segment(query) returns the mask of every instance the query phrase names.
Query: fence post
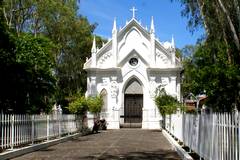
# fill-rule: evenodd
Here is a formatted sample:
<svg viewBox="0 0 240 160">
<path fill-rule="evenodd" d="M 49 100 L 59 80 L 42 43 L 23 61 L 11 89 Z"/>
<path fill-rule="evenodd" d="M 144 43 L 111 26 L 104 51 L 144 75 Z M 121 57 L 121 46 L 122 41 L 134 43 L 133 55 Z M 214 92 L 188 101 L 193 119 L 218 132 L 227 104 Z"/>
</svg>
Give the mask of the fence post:
<svg viewBox="0 0 240 160">
<path fill-rule="evenodd" d="M 61 137 L 61 125 L 60 114 L 58 114 L 57 118 L 58 116 L 59 127 L 58 134 L 59 132 L 59 137 Z"/>
<path fill-rule="evenodd" d="M 71 127 L 70 126 L 70 122 L 69 118 L 72 117 L 70 115 L 66 115 L 67 119 L 67 125 L 68 131 L 68 135 L 70 135 L 70 131 Z"/>
<path fill-rule="evenodd" d="M 31 134 L 31 140 L 33 145 L 34 143 L 34 115 L 32 115 L 31 118 L 31 127 L 32 125 L 31 129 L 32 127 Z"/>
<path fill-rule="evenodd" d="M 238 128 L 239 123 L 236 121 L 239 119 L 238 116 L 238 111 L 236 110 L 234 115 L 235 117 L 234 121 L 235 121 L 234 127 L 235 129 L 235 133 L 234 134 L 236 135 L 235 142 L 236 140 L 235 148 L 236 146 L 235 151 L 236 155 L 235 159 L 238 159 L 238 154 L 239 156 L 238 148 L 240 151 L 240 147 L 239 149 L 240 145 L 240 141 L 239 137 L 236 136 L 239 135 L 240 137 L 240 134 L 237 133 L 239 133 Z M 239 141 L 239 146 L 238 144 L 237 142 Z"/>
<path fill-rule="evenodd" d="M 13 149 L 14 143 L 14 115 L 11 115 L 11 149 Z"/>
<path fill-rule="evenodd" d="M 238 129 L 237 127 L 238 131 L 238 150 L 240 150 L 240 133 L 239 135 L 240 131 L 240 117 L 239 113 L 237 114 L 238 120 Z M 238 151 L 238 155 L 240 159 L 240 153 Z"/>
<path fill-rule="evenodd" d="M 6 136 L 3 134 L 4 128 L 4 120 L 5 122 L 4 116 L 2 111 L 1 116 L 1 149 L 3 149 L 3 143 L 4 137 L 2 136 Z"/>
<path fill-rule="evenodd" d="M 49 127 L 50 129 L 49 124 L 49 115 L 47 115 L 47 141 L 49 141 Z"/>
<path fill-rule="evenodd" d="M 211 141 L 211 147 L 210 145 L 211 148 L 210 155 L 209 159 L 212 160 L 214 160 L 215 156 L 214 158 L 214 149 L 215 135 L 216 135 L 215 132 L 215 116 L 213 113 L 212 118 L 212 126 Z"/>
<path fill-rule="evenodd" d="M 201 154 L 200 156 L 201 150 L 201 142 L 202 144 L 201 139 L 201 135 L 202 131 L 201 126 L 202 115 L 198 113 L 196 117 L 196 149 L 198 150 L 200 157 L 201 160 Z"/>
</svg>

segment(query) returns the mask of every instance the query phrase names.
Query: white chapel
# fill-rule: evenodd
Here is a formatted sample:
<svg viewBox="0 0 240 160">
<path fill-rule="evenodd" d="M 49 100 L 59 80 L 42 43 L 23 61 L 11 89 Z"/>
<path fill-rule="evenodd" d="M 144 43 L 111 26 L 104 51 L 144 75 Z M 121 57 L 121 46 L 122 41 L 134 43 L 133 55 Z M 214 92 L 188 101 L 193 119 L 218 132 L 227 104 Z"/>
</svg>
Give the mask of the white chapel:
<svg viewBox="0 0 240 160">
<path fill-rule="evenodd" d="M 87 72 L 87 89 L 86 96 L 102 95 L 104 101 L 101 116 L 106 119 L 108 129 L 118 129 L 121 127 L 139 127 L 145 129 L 160 129 L 160 121 L 162 118 L 155 104 L 154 99 L 156 88 L 160 85 L 164 87 L 168 94 L 175 96 L 180 101 L 180 74 L 182 70 L 181 60 L 176 57 L 174 39 L 170 42 L 160 42 L 156 37 L 153 16 L 151 19 L 151 25 L 149 30 L 141 25 L 141 24 L 135 17 L 135 8 L 132 8 L 133 16 L 131 20 L 127 22 L 123 28 L 117 30 L 117 24 L 116 19 L 114 19 L 112 32 L 112 38 L 105 44 L 100 49 L 96 48 L 96 43 L 94 37 L 91 53 L 91 58 L 87 59 L 84 68 Z"/>
</svg>

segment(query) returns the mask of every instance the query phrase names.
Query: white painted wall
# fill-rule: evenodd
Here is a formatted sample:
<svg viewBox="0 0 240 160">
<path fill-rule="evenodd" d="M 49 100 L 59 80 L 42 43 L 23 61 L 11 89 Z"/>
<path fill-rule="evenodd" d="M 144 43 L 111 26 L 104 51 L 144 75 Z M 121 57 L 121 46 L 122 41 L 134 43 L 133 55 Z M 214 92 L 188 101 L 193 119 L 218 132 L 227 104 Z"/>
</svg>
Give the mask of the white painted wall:
<svg viewBox="0 0 240 160">
<path fill-rule="evenodd" d="M 132 78 L 136 78 L 141 84 L 143 91 L 143 115 L 142 128 L 149 129 L 156 129 L 160 128 L 159 121 L 161 117 L 154 102 L 154 94 L 156 89 L 159 85 L 163 85 L 168 93 L 177 97 L 180 101 L 180 74 L 181 68 L 180 61 L 175 56 L 174 46 L 168 45 L 171 43 L 167 43 L 163 45 L 157 40 L 151 40 L 152 37 L 155 37 L 153 32 L 151 34 L 141 26 L 137 20 L 133 19 L 120 31 L 113 30 L 113 38 L 96 53 L 96 68 L 91 66 L 92 57 L 85 63 L 84 68 L 88 71 L 87 86 L 87 96 L 92 95 L 100 94 L 103 89 L 106 89 L 108 98 L 107 99 L 107 116 L 108 128 L 115 129 L 119 128 L 120 120 L 121 122 L 120 115 L 123 114 L 124 104 L 124 91 L 127 84 Z M 138 63 L 135 67 L 129 64 L 129 60 L 134 57 L 138 59 Z M 153 54 L 151 47 L 155 46 L 155 50 Z"/>
</svg>

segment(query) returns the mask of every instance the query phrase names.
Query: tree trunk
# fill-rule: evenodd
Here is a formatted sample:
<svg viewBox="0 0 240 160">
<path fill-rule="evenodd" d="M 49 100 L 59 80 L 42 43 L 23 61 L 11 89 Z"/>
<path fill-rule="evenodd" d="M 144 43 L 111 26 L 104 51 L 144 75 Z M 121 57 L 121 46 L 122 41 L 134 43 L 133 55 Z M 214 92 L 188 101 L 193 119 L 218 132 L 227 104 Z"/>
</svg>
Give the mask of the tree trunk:
<svg viewBox="0 0 240 160">
<path fill-rule="evenodd" d="M 10 2 L 10 7 L 9 11 L 10 15 L 9 16 L 7 15 L 5 7 L 3 7 L 3 10 L 4 16 L 6 20 L 7 26 L 8 24 L 9 30 L 12 26 L 10 25 L 12 25 L 11 22 L 12 24 L 12 19 L 14 12 L 13 4 L 12 0 Z"/>
<path fill-rule="evenodd" d="M 6 12 L 5 7 L 3 7 L 3 12 L 6 22 L 7 26 L 9 22 L 8 21 L 7 15 Z"/>
<path fill-rule="evenodd" d="M 229 49 L 228 40 L 227 42 L 227 37 L 224 27 L 223 30 L 223 35 L 224 41 L 227 46 L 227 51 L 228 61 L 230 65 L 232 63 L 232 59 L 231 54 Z"/>
<path fill-rule="evenodd" d="M 240 38 L 240 9 L 238 0 L 234 0 L 234 7 L 236 8 L 236 12 L 238 20 L 238 35 Z"/>
<path fill-rule="evenodd" d="M 233 34 L 234 42 L 239 52 L 240 50 L 240 45 L 238 35 L 235 28 L 233 23 L 227 10 L 224 5 L 223 6 L 222 0 L 217 0 L 217 2 L 218 2 L 220 6 L 227 18 L 228 24 L 230 27 L 232 34 Z M 239 53 L 240 55 L 240 52 Z"/>
<path fill-rule="evenodd" d="M 223 34 L 223 38 L 225 43 L 227 47 L 227 55 L 229 64 L 233 63 L 232 62 L 232 56 L 229 49 L 229 43 L 228 43 L 226 31 L 224 25 L 223 27 L 224 21 L 222 21 L 221 16 L 221 14 L 219 10 L 219 6 L 217 3 L 217 7 L 214 7 L 219 21 L 220 23 Z"/>
<path fill-rule="evenodd" d="M 204 28 L 206 29 L 207 37 L 210 33 L 209 28 L 208 29 L 207 21 L 204 14 L 203 9 L 204 5 L 205 5 L 203 1 L 201 0 L 197 0 L 197 1 L 200 11 L 201 16 L 203 20 Z"/>
</svg>

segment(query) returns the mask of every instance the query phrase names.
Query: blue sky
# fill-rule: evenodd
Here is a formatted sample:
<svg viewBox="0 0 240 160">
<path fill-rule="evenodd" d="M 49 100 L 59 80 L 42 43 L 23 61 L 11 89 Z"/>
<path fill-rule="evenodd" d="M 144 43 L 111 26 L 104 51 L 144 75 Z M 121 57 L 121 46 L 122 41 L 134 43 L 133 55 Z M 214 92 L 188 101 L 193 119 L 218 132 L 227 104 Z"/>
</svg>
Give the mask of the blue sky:
<svg viewBox="0 0 240 160">
<path fill-rule="evenodd" d="M 80 6 L 79 13 L 87 17 L 90 23 L 97 23 L 98 25 L 94 33 L 98 35 L 102 36 L 106 38 L 110 38 L 113 24 L 114 16 L 117 20 L 117 24 L 118 28 L 125 26 L 126 20 L 130 20 L 132 17 L 132 13 L 130 10 L 134 5 L 137 10 L 136 15 L 136 19 L 141 22 L 144 27 L 146 26 L 150 27 L 151 16 L 155 17 L 154 18 L 156 36 L 162 41 L 170 41 L 173 34 L 175 39 L 176 47 L 181 48 L 188 44 L 195 44 L 198 38 L 204 33 L 204 29 L 200 29 L 192 34 L 187 28 L 187 19 L 181 16 L 181 12 L 182 8 L 178 2 L 170 2 L 170 0 L 80 0 Z"/>
</svg>

